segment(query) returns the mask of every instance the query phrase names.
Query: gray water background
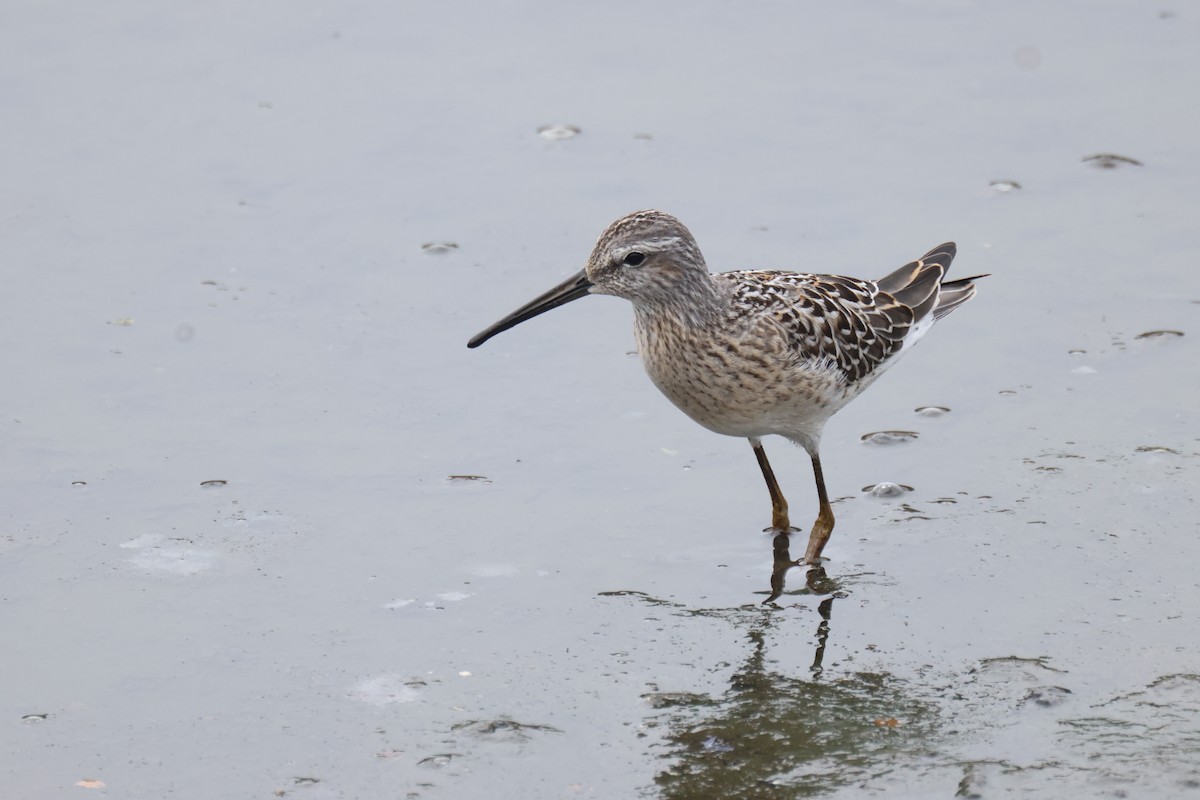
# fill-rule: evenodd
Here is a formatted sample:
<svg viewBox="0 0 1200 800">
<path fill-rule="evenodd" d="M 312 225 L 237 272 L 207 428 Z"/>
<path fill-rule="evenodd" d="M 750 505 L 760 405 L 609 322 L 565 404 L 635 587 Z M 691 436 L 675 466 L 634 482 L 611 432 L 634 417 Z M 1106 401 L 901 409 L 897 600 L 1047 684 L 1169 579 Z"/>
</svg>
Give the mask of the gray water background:
<svg viewBox="0 0 1200 800">
<path fill-rule="evenodd" d="M 1192 797 L 1200 793 L 1200 656 L 1197 652 L 1199 370 L 1200 14 L 1191 5 L 1118 2 L 631 3 L 12 2 L 0 12 L 0 365 L 0 775 L 6 796 L 399 798 Z M 628 304 L 594 297 L 534 320 L 470 352 L 467 337 L 580 267 L 605 223 L 644 206 L 669 210 L 692 228 L 713 269 L 783 268 L 877 277 L 950 237 L 960 244 L 953 274 L 991 273 L 975 298 L 828 425 L 822 452 L 838 519 L 823 577 L 791 572 L 786 593 L 769 607 L 769 505 L 749 447 L 698 428 L 655 392 L 634 355 Z M 798 523 L 816 512 L 807 457 L 781 440 L 766 443 Z M 874 447 L 859 437 L 878 430 L 916 431 L 917 439 Z M 891 500 L 862 491 L 885 480 L 913 488 Z M 554 123 L 579 127 L 579 135 L 551 141 L 537 131 Z M 1108 170 L 1082 159 L 1099 152 L 1132 158 Z"/>
</svg>

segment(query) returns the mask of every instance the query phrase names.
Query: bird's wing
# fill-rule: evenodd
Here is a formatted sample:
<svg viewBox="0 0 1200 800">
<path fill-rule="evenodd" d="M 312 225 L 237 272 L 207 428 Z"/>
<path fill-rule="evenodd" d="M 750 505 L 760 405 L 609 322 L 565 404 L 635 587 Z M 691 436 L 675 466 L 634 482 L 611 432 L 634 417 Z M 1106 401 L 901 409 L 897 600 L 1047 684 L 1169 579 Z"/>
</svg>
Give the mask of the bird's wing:
<svg viewBox="0 0 1200 800">
<path fill-rule="evenodd" d="M 766 271 L 738 271 L 714 276 L 731 287 L 734 297 L 731 324 L 744 326 L 747 332 L 760 325 L 772 326 L 785 340 L 792 356 L 799 362 L 815 361 L 835 364 L 849 383 L 857 382 L 877 369 L 900 350 L 916 319 L 915 309 L 884 292 L 873 281 L 830 275 Z"/>
</svg>

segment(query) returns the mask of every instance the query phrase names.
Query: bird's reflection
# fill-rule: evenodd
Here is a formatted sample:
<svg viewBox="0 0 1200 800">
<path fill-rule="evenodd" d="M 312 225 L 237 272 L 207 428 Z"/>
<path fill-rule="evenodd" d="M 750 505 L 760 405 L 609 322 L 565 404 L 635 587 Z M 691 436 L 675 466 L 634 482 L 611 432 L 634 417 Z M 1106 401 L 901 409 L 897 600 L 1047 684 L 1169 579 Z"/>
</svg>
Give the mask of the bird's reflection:
<svg viewBox="0 0 1200 800">
<path fill-rule="evenodd" d="M 829 578 L 824 567 L 808 568 L 803 585 L 786 591 L 784 578 L 798 563 L 790 557 L 787 535 L 774 538 L 770 593 L 765 603 L 722 609 L 693 609 L 636 592 L 607 593 L 673 607 L 679 616 L 723 619 L 743 635 L 747 648 L 741 664 L 733 668 L 725 688 L 714 693 L 675 692 L 664 686 L 644 697 L 654 709 L 646 727 L 662 727 L 666 762 L 655 778 L 656 795 L 667 800 L 696 800 L 723 797 L 780 800 L 812 796 L 887 773 L 895 761 L 909 756 L 923 747 L 934 713 L 905 682 L 887 673 L 848 670 L 839 664 L 825 667 L 834 602 L 849 595 L 838 579 Z M 805 601 L 783 606 L 776 603 L 782 596 L 816 599 L 817 623 L 813 656 L 807 668 L 787 655 L 770 656 L 772 648 L 794 653 L 794 622 L 809 619 L 812 606 Z"/>
<path fill-rule="evenodd" d="M 787 800 L 821 794 L 883 775 L 926 747 L 934 713 L 903 681 L 885 673 L 845 671 L 826 676 L 821 664 L 832 598 L 825 599 L 816 656 L 807 676 L 770 657 L 769 652 L 779 632 L 770 629 L 784 617 L 777 611 L 761 610 L 763 617 L 746 630 L 749 649 L 740 667 L 730 676 L 725 690 L 712 695 L 673 694 L 669 703 L 656 704 L 660 710 L 649 725 L 665 724 L 664 739 L 666 762 L 655 777 L 657 796 L 666 800 L 708 800 L 715 798 Z"/>
<path fill-rule="evenodd" d="M 829 633 L 833 601 L 839 595 L 839 588 L 836 582 L 829 578 L 824 567 L 817 565 L 809 568 L 805 575 L 805 588 L 803 592 L 814 596 L 829 595 L 819 603 L 817 610 L 821 620 L 818 626 L 816 637 L 817 644 L 812 665 L 810 669 L 814 677 L 818 677 L 823 669 L 823 661 Z M 792 569 L 801 565 L 802 559 L 792 559 L 790 553 L 790 534 L 780 533 L 773 538 L 773 561 L 770 579 L 771 593 L 761 604 L 779 608 L 776 602 L 786 591 L 786 575 Z"/>
</svg>

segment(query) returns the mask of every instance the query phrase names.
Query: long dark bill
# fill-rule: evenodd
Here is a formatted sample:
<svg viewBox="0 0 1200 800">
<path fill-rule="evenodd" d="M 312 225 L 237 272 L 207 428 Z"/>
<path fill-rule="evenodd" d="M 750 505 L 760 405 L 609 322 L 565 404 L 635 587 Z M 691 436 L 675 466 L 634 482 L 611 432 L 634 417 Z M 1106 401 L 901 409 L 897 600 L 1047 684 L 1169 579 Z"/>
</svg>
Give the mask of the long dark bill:
<svg viewBox="0 0 1200 800">
<path fill-rule="evenodd" d="M 587 277 L 585 271 L 581 271 L 562 283 L 524 305 L 487 328 L 470 339 L 467 346 L 471 348 L 477 347 L 492 337 L 517 325 L 524 321 L 587 295 L 593 284 Z"/>
</svg>

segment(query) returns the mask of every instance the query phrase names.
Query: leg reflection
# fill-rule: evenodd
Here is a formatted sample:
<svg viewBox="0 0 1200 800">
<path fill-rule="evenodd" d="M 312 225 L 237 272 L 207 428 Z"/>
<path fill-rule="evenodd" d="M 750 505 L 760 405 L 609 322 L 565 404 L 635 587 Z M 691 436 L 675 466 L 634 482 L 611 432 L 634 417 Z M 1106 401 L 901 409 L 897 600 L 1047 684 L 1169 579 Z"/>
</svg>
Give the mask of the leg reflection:
<svg viewBox="0 0 1200 800">
<path fill-rule="evenodd" d="M 782 594 L 785 588 L 786 575 L 789 570 L 799 565 L 800 561 L 791 559 L 789 535 L 785 532 L 776 535 L 773 540 L 773 566 L 770 580 L 771 592 L 767 599 L 761 602 L 765 605 L 773 604 Z"/>
<path fill-rule="evenodd" d="M 784 593 L 786 586 L 786 575 L 792 568 L 803 565 L 803 560 L 792 559 L 790 555 L 790 543 L 788 534 L 780 533 L 773 538 L 773 563 L 770 581 L 771 593 L 762 603 L 770 606 Z M 823 566 L 812 566 L 806 571 L 805 580 L 808 591 L 813 594 L 828 594 L 836 588 L 835 583 L 828 578 Z"/>
<path fill-rule="evenodd" d="M 818 612 L 821 618 L 817 632 L 817 645 L 812 666 L 810 670 L 814 678 L 820 677 L 823 670 L 823 660 L 830 629 L 830 622 L 832 606 L 834 598 L 829 596 L 818 605 Z"/>
<path fill-rule="evenodd" d="M 763 605 L 774 605 L 776 600 L 784 593 L 786 586 L 786 575 L 792 568 L 803 565 L 805 559 L 792 559 L 790 553 L 790 542 L 788 534 L 780 533 L 773 538 L 773 563 L 770 581 L 771 591 L 767 599 L 763 601 Z M 817 608 L 821 619 L 817 631 L 817 645 L 810 671 L 814 678 L 819 677 L 823 671 L 823 660 L 830 629 L 831 614 L 834 597 L 830 596 L 821 601 Z M 836 583 L 828 578 L 824 566 L 810 566 L 805 575 L 806 590 L 813 595 L 832 594 L 836 589 Z"/>
</svg>

